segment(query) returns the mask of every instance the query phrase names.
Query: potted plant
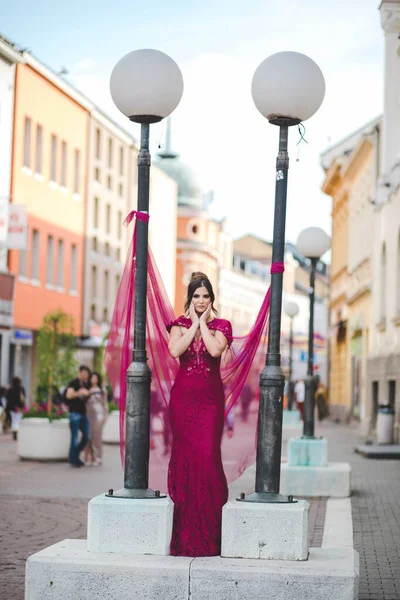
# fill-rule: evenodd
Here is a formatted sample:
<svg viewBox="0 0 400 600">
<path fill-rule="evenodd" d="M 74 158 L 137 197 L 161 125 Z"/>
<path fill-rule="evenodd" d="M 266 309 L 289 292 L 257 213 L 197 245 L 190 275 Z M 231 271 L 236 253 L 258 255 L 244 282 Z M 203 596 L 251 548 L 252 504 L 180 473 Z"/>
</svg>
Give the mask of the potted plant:
<svg viewBox="0 0 400 600">
<path fill-rule="evenodd" d="M 25 409 L 18 436 L 18 456 L 22 459 L 29 460 L 67 460 L 70 438 L 68 412 L 60 392 L 61 387 L 66 385 L 76 373 L 77 363 L 74 357 L 75 338 L 73 334 L 73 319 L 66 313 L 60 309 L 46 314 L 38 335 L 38 379 L 39 383 L 36 389 L 35 401 L 30 407 Z"/>
</svg>

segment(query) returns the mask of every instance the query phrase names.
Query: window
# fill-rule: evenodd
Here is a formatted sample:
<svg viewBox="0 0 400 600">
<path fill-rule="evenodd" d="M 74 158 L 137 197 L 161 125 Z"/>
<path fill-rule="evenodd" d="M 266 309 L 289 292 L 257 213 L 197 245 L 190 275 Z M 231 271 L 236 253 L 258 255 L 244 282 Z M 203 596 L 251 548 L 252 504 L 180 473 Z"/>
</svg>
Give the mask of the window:
<svg viewBox="0 0 400 600">
<path fill-rule="evenodd" d="M 24 130 L 24 147 L 23 162 L 23 166 L 30 168 L 31 166 L 31 120 L 29 117 L 25 117 Z"/>
<path fill-rule="evenodd" d="M 99 226 L 99 199 L 100 198 L 96 197 L 94 199 L 94 205 L 93 224 L 94 228 L 98 228 Z"/>
<path fill-rule="evenodd" d="M 116 257 L 117 255 L 117 261 L 120 262 L 121 262 L 121 249 L 119 248 L 117 248 L 117 252 Z"/>
<path fill-rule="evenodd" d="M 36 132 L 36 158 L 35 169 L 36 173 L 41 174 L 42 174 L 43 167 L 42 163 L 43 163 L 42 155 L 43 147 L 43 129 L 41 125 L 37 125 Z"/>
<path fill-rule="evenodd" d="M 50 180 L 54 182 L 56 181 L 57 167 L 57 138 L 54 134 L 51 137 L 51 153 L 50 174 Z"/>
<path fill-rule="evenodd" d="M 26 250 L 20 250 L 19 253 L 19 275 L 27 277 L 28 273 L 28 259 L 27 261 L 28 251 Z"/>
<path fill-rule="evenodd" d="M 94 181 L 95 181 L 99 183 L 100 183 L 100 172 L 99 168 L 96 167 L 94 171 Z"/>
<path fill-rule="evenodd" d="M 58 244 L 58 249 L 57 280 L 57 285 L 61 288 L 65 287 L 64 286 L 64 241 L 59 239 Z"/>
<path fill-rule="evenodd" d="M 60 183 L 62 187 L 66 187 L 67 185 L 67 145 L 65 141 L 63 141 L 61 145 L 61 176 Z"/>
<path fill-rule="evenodd" d="M 111 190 L 112 188 L 112 178 L 113 177 L 109 176 L 107 178 L 107 188 Z"/>
<path fill-rule="evenodd" d="M 122 197 L 123 197 L 123 184 L 119 184 L 119 196 Z"/>
<path fill-rule="evenodd" d="M 80 152 L 77 148 L 75 151 L 74 178 L 74 189 L 73 187 L 74 194 L 79 194 L 80 192 Z"/>
<path fill-rule="evenodd" d="M 71 248 L 71 252 L 70 275 L 70 291 L 72 291 L 76 292 L 77 290 L 77 258 L 78 260 L 77 251 L 77 245 L 72 243 Z"/>
<path fill-rule="evenodd" d="M 380 306 L 380 319 L 383 326 L 386 316 L 386 248 L 385 243 L 382 248 L 381 259 L 381 283 Z"/>
<path fill-rule="evenodd" d="M 94 304 L 91 305 L 90 316 L 91 320 L 94 321 L 96 320 L 96 305 Z"/>
<path fill-rule="evenodd" d="M 121 275 L 117 274 L 115 279 L 116 285 L 116 292 L 118 291 L 120 283 L 120 276 Z"/>
<path fill-rule="evenodd" d="M 108 308 L 104 308 L 103 313 L 103 321 L 104 323 L 108 323 Z"/>
<path fill-rule="evenodd" d="M 122 235 L 122 219 L 123 221 L 122 212 L 120 211 L 118 211 L 117 234 L 118 238 L 121 239 Z"/>
<path fill-rule="evenodd" d="M 96 131 L 96 148 L 95 155 L 97 159 L 100 159 L 101 157 L 101 132 L 99 128 L 97 128 Z"/>
<path fill-rule="evenodd" d="M 35 280 L 39 280 L 40 276 L 40 235 L 38 230 L 33 229 L 32 236 L 32 241 L 31 264 L 31 278 Z"/>
<path fill-rule="evenodd" d="M 122 176 L 124 172 L 124 149 L 121 145 L 120 149 L 119 158 L 119 174 Z"/>
<path fill-rule="evenodd" d="M 112 168 L 113 164 L 113 143 L 111 138 L 109 138 L 108 147 L 108 167 L 111 168 Z"/>
<path fill-rule="evenodd" d="M 106 207 L 106 233 L 109 234 L 110 234 L 111 230 L 111 205 L 108 204 Z"/>
<path fill-rule="evenodd" d="M 107 303 L 109 298 L 109 273 L 106 269 L 104 272 L 104 302 Z"/>
<path fill-rule="evenodd" d="M 389 380 L 388 385 L 388 405 L 393 409 L 395 408 L 396 390 L 396 381 L 394 380 Z"/>
<path fill-rule="evenodd" d="M 53 284 L 54 280 L 54 236 L 49 235 L 47 239 L 47 255 L 46 278 L 46 283 Z"/>
<path fill-rule="evenodd" d="M 105 256 L 109 257 L 110 255 L 110 245 L 107 241 L 105 244 Z"/>
<path fill-rule="evenodd" d="M 92 278 L 91 284 L 92 294 L 92 298 L 95 299 L 97 298 L 97 268 L 96 266 L 92 266 L 92 271 L 91 280 Z"/>
<path fill-rule="evenodd" d="M 96 237 L 93 237 L 92 242 L 92 251 L 97 253 L 98 249 L 98 242 Z"/>
</svg>

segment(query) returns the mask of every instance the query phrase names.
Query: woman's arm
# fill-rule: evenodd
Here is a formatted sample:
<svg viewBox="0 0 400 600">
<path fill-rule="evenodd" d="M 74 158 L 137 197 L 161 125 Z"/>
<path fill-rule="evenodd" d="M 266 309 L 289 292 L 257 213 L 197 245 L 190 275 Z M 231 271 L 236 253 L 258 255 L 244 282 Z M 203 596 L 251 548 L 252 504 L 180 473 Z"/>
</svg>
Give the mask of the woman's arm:
<svg viewBox="0 0 400 600">
<path fill-rule="evenodd" d="M 180 326 L 172 326 L 170 334 L 170 338 L 168 346 L 169 351 L 172 357 L 177 358 L 181 356 L 187 349 L 190 345 L 194 338 L 199 325 L 197 321 L 197 323 L 192 323 L 191 327 L 189 328 L 182 334 Z"/>
<path fill-rule="evenodd" d="M 227 339 L 221 331 L 215 331 L 215 335 L 212 334 L 204 320 L 200 319 L 200 328 L 202 337 L 205 345 L 208 351 L 212 357 L 216 358 L 220 357 L 226 348 L 228 343 Z"/>
</svg>

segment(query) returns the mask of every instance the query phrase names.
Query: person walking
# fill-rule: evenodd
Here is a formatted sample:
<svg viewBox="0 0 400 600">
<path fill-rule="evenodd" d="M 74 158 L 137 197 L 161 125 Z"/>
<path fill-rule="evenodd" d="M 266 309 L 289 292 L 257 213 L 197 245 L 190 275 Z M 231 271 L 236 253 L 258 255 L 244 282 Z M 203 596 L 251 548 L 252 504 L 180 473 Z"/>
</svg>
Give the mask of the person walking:
<svg viewBox="0 0 400 600">
<path fill-rule="evenodd" d="M 86 403 L 90 394 L 89 389 L 90 368 L 82 364 L 79 368 L 78 377 L 70 381 L 65 392 L 66 403 L 69 410 L 69 420 L 71 436 L 69 459 L 71 466 L 76 467 L 82 467 L 84 463 L 79 456 L 81 452 L 86 446 L 90 438 L 90 432 L 89 421 L 86 414 Z M 81 432 L 81 438 L 79 441 L 79 432 Z"/>
<path fill-rule="evenodd" d="M 304 415 L 304 411 L 305 389 L 305 384 L 303 380 L 298 380 L 295 385 L 294 390 L 296 402 L 297 409 L 299 410 L 301 417 L 302 421 L 303 419 Z"/>
<path fill-rule="evenodd" d="M 103 428 L 109 412 L 106 394 L 102 386 L 102 379 L 100 373 L 94 372 L 90 375 L 89 382 L 89 395 L 86 404 L 86 412 L 89 423 L 90 433 L 90 440 L 88 443 L 86 453 L 86 465 L 99 466 L 102 464 L 102 436 Z"/>
<path fill-rule="evenodd" d="M 22 412 L 25 402 L 25 391 L 22 385 L 20 377 L 13 377 L 9 388 L 6 393 L 7 410 L 11 416 L 11 429 L 14 440 L 17 440 L 19 426 L 22 416 Z"/>
</svg>

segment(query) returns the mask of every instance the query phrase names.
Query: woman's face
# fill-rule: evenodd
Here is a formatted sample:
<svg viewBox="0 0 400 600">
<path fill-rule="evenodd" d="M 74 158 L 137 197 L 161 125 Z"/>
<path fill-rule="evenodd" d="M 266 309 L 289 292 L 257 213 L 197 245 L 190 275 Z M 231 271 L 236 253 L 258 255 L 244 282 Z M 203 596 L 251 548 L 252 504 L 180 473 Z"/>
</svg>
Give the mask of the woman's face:
<svg viewBox="0 0 400 600">
<path fill-rule="evenodd" d="M 211 303 L 211 298 L 209 293 L 206 287 L 203 286 L 196 289 L 192 297 L 192 300 L 196 313 L 201 314 L 204 312 Z"/>
<path fill-rule="evenodd" d="M 90 379 L 90 384 L 93 386 L 98 386 L 98 379 L 97 375 L 92 375 Z"/>
</svg>

